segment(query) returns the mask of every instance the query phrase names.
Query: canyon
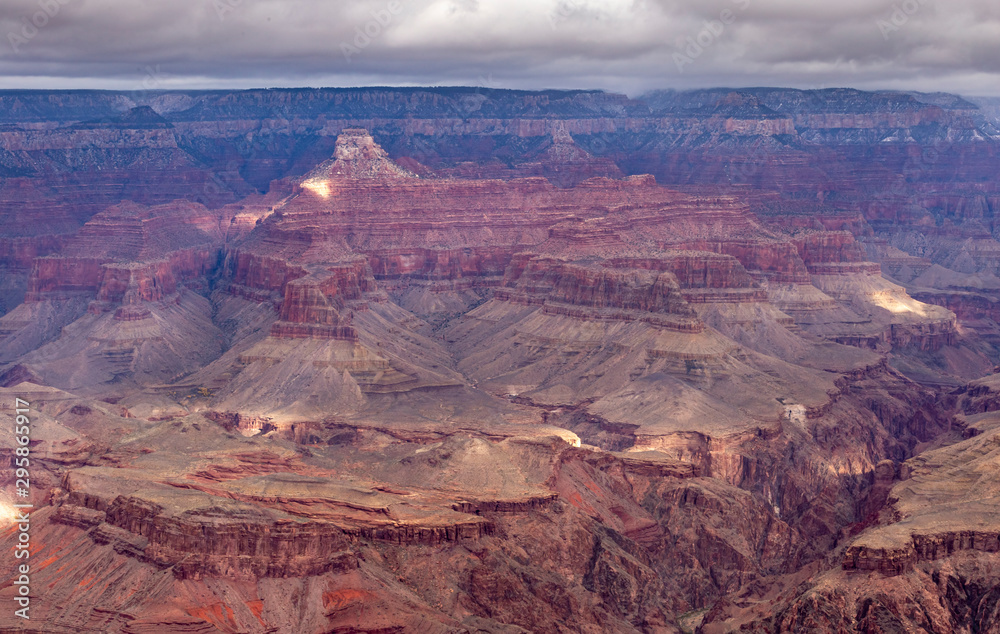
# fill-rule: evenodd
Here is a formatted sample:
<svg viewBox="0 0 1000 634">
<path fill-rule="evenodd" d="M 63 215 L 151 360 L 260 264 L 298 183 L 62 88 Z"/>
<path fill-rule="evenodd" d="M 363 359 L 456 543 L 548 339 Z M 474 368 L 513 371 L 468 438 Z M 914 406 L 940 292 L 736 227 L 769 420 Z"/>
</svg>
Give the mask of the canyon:
<svg viewBox="0 0 1000 634">
<path fill-rule="evenodd" d="M 1000 359 L 999 122 L 972 100 L 945 94 L 779 89 L 668 91 L 633 98 L 601 92 L 402 88 L 177 92 L 0 92 L 0 474 L 14 482 L 14 399 L 32 404 L 32 587 L 40 588 L 29 630 L 0 612 L 0 632 L 803 632 L 982 632 L 998 630 L 1000 521 L 994 509 Z M 12 547 L 17 529 L 0 521 L 0 542 Z M 0 599 L 12 603 L 16 587 L 4 578 Z"/>
</svg>

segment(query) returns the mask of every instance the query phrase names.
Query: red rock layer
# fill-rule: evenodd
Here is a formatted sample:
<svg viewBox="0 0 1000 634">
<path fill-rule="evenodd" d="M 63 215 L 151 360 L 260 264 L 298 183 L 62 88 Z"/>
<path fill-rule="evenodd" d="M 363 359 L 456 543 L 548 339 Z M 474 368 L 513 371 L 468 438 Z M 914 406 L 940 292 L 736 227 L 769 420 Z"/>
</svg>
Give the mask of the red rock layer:
<svg viewBox="0 0 1000 634">
<path fill-rule="evenodd" d="M 712 253 L 688 251 L 690 252 L 673 252 L 659 258 L 613 258 L 608 261 L 610 265 L 620 267 L 633 267 L 647 270 L 669 272 L 675 276 L 682 289 L 741 289 L 754 287 L 754 282 L 740 263 L 734 257 Z"/>
<path fill-rule="evenodd" d="M 373 521 L 369 525 L 345 526 L 317 521 L 276 520 L 258 511 L 247 511 L 245 518 L 226 510 L 217 517 L 210 514 L 179 516 L 168 515 L 163 508 L 144 500 L 119 496 L 112 500 L 104 500 L 92 495 L 70 492 L 67 502 L 56 511 L 54 521 L 92 530 L 90 537 L 99 543 L 116 539 L 119 551 L 163 568 L 172 567 L 177 578 L 200 578 L 204 576 L 222 576 L 248 579 L 316 575 L 334 569 L 346 570 L 357 567 L 357 556 L 350 551 L 357 540 L 374 540 L 403 545 L 436 545 L 445 542 L 478 539 L 495 531 L 492 523 L 475 515 L 455 524 L 433 526 L 399 525 L 385 521 Z"/>
<path fill-rule="evenodd" d="M 1000 300 L 985 293 L 977 293 L 965 291 L 914 291 L 910 293 L 914 299 L 929 304 L 941 306 L 955 313 L 960 321 L 974 321 L 988 319 L 1000 323 Z"/>
<path fill-rule="evenodd" d="M 759 272 L 772 281 L 778 283 L 810 283 L 809 271 L 799 254 L 798 246 L 788 242 L 742 241 L 706 241 L 702 240 L 678 245 L 678 248 L 703 251 L 709 251 L 734 257 L 749 271 Z"/>
<path fill-rule="evenodd" d="M 35 258 L 42 257 L 59 251 L 64 245 L 66 240 L 64 236 L 48 235 L 8 238 L 0 237 L 0 267 L 5 267 L 14 270 L 26 270 L 30 269 Z"/>
<path fill-rule="evenodd" d="M 494 298 L 527 305 L 542 305 L 544 313 L 571 316 L 586 319 L 640 320 L 670 329 L 688 332 L 700 332 L 703 328 L 683 298 L 674 275 L 643 270 L 612 268 L 600 262 L 571 262 L 545 257 L 534 257 L 520 266 L 510 268 L 503 288 L 496 290 Z"/>
<path fill-rule="evenodd" d="M 792 238 L 804 263 L 812 272 L 812 267 L 833 263 L 863 263 L 867 261 L 863 250 L 851 233 L 844 231 L 842 232 L 816 232 Z"/>
<path fill-rule="evenodd" d="M 912 568 L 915 563 L 935 560 L 950 556 L 961 551 L 1000 552 L 1000 532 L 967 530 L 965 531 L 912 535 L 912 544 L 902 548 L 873 548 L 862 546 L 851 546 L 844 553 L 842 564 L 844 570 L 878 571 L 888 576 L 903 574 Z"/>
<path fill-rule="evenodd" d="M 161 301 L 176 292 L 178 284 L 204 277 L 218 269 L 221 234 L 219 216 L 198 204 L 177 201 L 166 205 L 147 207 L 133 203 L 123 203 L 96 214 L 77 234 L 67 240 L 59 254 L 35 259 L 29 278 L 25 301 L 35 302 L 71 293 L 95 294 L 97 302 L 90 309 L 98 312 L 110 309 L 124 299 L 131 288 L 133 302 Z M 123 311 L 118 317 L 127 320 L 138 319 L 142 311 Z"/>
<path fill-rule="evenodd" d="M 437 280 L 453 280 L 465 278 L 501 277 L 512 257 L 510 248 L 496 247 L 476 247 L 474 248 L 446 249 L 423 248 L 376 251 L 368 255 L 371 268 L 376 279 L 395 279 L 406 276 L 418 279 Z"/>
<path fill-rule="evenodd" d="M 159 301 L 177 291 L 177 283 L 203 276 L 217 268 L 219 259 L 218 253 L 214 248 L 187 250 L 171 254 L 167 259 L 140 264 L 116 264 L 105 259 L 76 257 L 49 256 L 35 260 L 29 280 L 28 292 L 25 301 L 36 302 L 70 293 L 83 293 L 94 294 L 99 302 L 113 304 L 122 301 L 127 289 L 134 286 L 141 301 Z"/>
<path fill-rule="evenodd" d="M 271 335 L 280 338 L 312 338 L 335 339 L 357 341 L 357 333 L 350 324 L 350 313 L 342 314 L 345 309 L 362 310 L 367 307 L 366 299 L 378 290 L 366 258 L 356 257 L 351 260 L 335 265 L 328 266 L 305 277 L 291 280 L 284 284 L 284 295 L 281 305 L 279 321 L 272 326 Z"/>
<path fill-rule="evenodd" d="M 227 252 L 224 264 L 224 274 L 234 284 L 252 289 L 267 291 L 274 291 L 284 294 L 286 283 L 308 275 L 307 271 L 301 267 L 293 265 L 282 259 L 257 254 L 244 250 L 236 250 Z"/>
<path fill-rule="evenodd" d="M 25 298 L 25 302 L 36 302 L 57 295 L 82 292 L 95 293 L 99 290 L 104 273 L 103 264 L 107 261 L 101 259 L 81 258 L 45 257 L 36 259 L 32 266 L 32 270 L 29 278 L 28 291 Z"/>
<path fill-rule="evenodd" d="M 396 168 L 369 136 L 354 129 L 339 142 L 335 157 L 310 173 L 286 203 L 277 207 L 243 243 L 227 252 L 225 271 L 232 292 L 261 300 L 267 294 L 282 294 L 281 319 L 272 329 L 272 336 L 349 337 L 345 307 L 360 308 L 376 290 L 375 279 L 386 281 L 391 289 L 407 278 L 445 285 L 428 287 L 430 291 L 462 288 L 493 287 L 503 278 L 512 287 L 524 272 L 534 254 L 514 255 L 528 247 L 538 254 L 556 253 L 573 260 L 588 252 L 600 257 L 618 256 L 602 268 L 638 269 L 673 274 L 657 287 L 655 274 L 645 281 L 597 268 L 557 273 L 546 298 L 534 297 L 530 301 L 546 304 L 546 310 L 570 314 L 598 311 L 682 314 L 683 328 L 697 328 L 686 309 L 676 313 L 684 298 L 671 289 L 670 300 L 655 295 L 678 281 L 690 301 L 760 301 L 767 299 L 735 257 L 716 253 L 675 251 L 649 259 L 622 256 L 637 250 L 627 245 L 621 231 L 644 242 L 676 240 L 681 235 L 721 234 L 732 230 L 744 236 L 763 232 L 749 216 L 746 205 L 725 196 L 692 197 L 657 187 L 653 178 L 590 179 L 571 189 L 558 189 L 544 179 L 490 180 L 422 179 Z M 368 271 L 330 276 L 329 262 L 353 263 L 360 254 L 367 260 Z"/>
</svg>

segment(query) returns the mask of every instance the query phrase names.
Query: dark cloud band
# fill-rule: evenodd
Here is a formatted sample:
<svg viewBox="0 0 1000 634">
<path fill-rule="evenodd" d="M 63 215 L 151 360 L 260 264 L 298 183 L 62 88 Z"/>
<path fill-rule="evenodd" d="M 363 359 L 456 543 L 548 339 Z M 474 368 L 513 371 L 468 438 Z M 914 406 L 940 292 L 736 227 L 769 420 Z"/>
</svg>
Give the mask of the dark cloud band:
<svg viewBox="0 0 1000 634">
<path fill-rule="evenodd" d="M 572 87 L 603 88 L 635 94 L 652 88 L 774 84 L 804 87 L 841 85 L 962 92 L 968 94 L 1000 94 L 1000 5 L 993 0 L 806 1 L 792 0 L 368 0 L 347 3 L 318 0 L 176 0 L 172 2 L 109 0 L 8 0 L 0 6 L 0 87 L 101 87 L 132 90 L 148 89 L 154 75 L 156 88 L 396 84 L 477 84 L 487 76 L 495 87 Z"/>
</svg>

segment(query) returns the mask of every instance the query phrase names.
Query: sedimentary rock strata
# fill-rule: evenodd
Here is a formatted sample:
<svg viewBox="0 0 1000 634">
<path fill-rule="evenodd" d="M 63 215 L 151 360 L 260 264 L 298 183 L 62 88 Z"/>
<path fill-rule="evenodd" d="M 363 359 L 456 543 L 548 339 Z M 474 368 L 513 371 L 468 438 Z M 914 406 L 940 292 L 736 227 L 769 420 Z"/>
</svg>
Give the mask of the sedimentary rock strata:
<svg viewBox="0 0 1000 634">
<path fill-rule="evenodd" d="M 159 95 L 142 104 L 110 101 L 107 94 L 59 96 L 91 114 L 74 122 L 28 95 L 4 95 L 2 218 L 24 218 L 0 230 L 0 396 L 29 399 L 38 422 L 35 581 L 53 596 L 38 617 L 55 631 L 146 632 L 382 631 L 471 632 L 886 631 L 987 631 L 996 624 L 994 559 L 999 548 L 991 510 L 996 311 L 1000 249 L 993 236 L 997 131 L 962 100 L 894 93 L 756 90 L 653 94 L 638 100 L 596 93 L 400 89 Z M 140 166 L 157 176 L 114 188 Z"/>
</svg>

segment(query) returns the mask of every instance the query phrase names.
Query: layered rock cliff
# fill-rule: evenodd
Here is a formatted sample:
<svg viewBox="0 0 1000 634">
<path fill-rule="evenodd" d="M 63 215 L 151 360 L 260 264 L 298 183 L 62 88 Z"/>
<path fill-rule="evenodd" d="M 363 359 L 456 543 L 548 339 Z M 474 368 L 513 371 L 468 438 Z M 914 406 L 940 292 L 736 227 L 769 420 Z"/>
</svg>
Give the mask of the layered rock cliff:
<svg viewBox="0 0 1000 634">
<path fill-rule="evenodd" d="M 997 549 L 988 498 L 995 388 L 985 374 L 997 363 L 991 327 L 999 247 L 994 239 L 996 133 L 967 102 L 942 96 L 768 89 L 648 95 L 640 99 L 583 91 L 529 93 L 463 88 L 152 93 L 140 105 L 116 94 L 1 94 L 5 216 L 0 245 L 5 310 L 0 331 L 0 394 L 28 396 L 40 417 L 39 466 L 37 581 L 54 597 L 39 619 L 73 631 L 605 631 L 609 632 L 877 630 L 984 631 L 992 627 L 990 558 Z"/>
</svg>

